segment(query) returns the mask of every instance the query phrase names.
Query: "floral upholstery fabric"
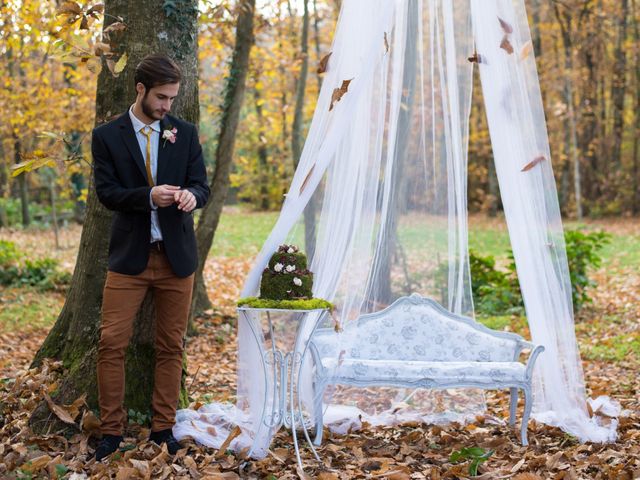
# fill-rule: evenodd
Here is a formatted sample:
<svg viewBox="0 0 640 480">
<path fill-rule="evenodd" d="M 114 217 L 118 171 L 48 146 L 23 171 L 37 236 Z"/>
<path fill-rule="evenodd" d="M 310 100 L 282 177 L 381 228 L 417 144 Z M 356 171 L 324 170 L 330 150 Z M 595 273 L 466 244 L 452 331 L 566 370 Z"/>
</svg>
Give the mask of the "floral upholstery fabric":
<svg viewBox="0 0 640 480">
<path fill-rule="evenodd" d="M 467 383 L 492 385 L 499 384 L 521 384 L 526 381 L 525 368 L 524 364 L 517 362 L 443 362 L 355 359 L 351 358 L 343 360 L 339 365 L 337 358 L 325 358 L 322 363 L 334 382 L 344 379 L 349 383 L 356 381 L 386 380 L 395 383 L 411 383 L 420 381 L 422 386 L 427 387 L 452 384 L 463 384 Z"/>
<path fill-rule="evenodd" d="M 361 316 L 358 320 L 347 325 L 342 333 L 337 335 L 329 331 L 318 331 L 312 340 L 322 357 L 336 357 L 340 351 L 344 359 L 361 359 L 398 361 L 481 362 L 512 362 L 518 345 L 517 337 L 506 338 L 469 319 L 461 319 L 452 318 L 435 309 L 430 303 L 411 303 L 407 297 L 406 302 L 400 302 L 388 310 Z"/>
</svg>

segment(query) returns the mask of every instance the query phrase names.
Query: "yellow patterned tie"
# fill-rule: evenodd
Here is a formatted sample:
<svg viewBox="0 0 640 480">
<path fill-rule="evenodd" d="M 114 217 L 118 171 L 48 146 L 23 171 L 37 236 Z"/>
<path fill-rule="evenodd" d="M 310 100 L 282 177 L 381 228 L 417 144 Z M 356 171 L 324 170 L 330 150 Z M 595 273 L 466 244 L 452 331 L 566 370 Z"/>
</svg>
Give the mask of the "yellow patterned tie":
<svg viewBox="0 0 640 480">
<path fill-rule="evenodd" d="M 152 174 L 151 165 L 151 135 L 153 130 L 149 126 L 145 126 L 139 131 L 147 138 L 146 147 L 146 155 L 145 164 L 149 186 L 154 187 L 154 182 Z"/>
</svg>

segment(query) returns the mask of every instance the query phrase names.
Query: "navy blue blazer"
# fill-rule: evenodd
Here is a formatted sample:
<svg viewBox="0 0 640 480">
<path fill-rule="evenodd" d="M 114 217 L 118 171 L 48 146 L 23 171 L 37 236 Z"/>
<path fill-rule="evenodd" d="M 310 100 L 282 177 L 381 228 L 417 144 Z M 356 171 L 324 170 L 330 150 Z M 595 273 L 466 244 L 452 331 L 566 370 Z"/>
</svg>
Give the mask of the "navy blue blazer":
<svg viewBox="0 0 640 480">
<path fill-rule="evenodd" d="M 151 220 L 150 190 L 143 157 L 129 115 L 128 111 L 116 119 L 93 129 L 92 150 L 95 186 L 98 198 L 105 207 L 114 212 L 109 247 L 109 270 L 123 274 L 134 275 L 141 273 L 148 264 Z M 195 125 L 168 115 L 161 122 L 160 144 L 158 148 L 157 171 L 157 185 L 168 184 L 190 189 L 197 201 L 196 208 L 202 208 L 208 201 L 209 191 L 201 147 Z M 177 209 L 177 203 L 164 208 L 158 208 L 158 216 L 167 257 L 174 272 L 178 277 L 187 277 L 195 271 L 198 262 L 193 215 Z M 175 143 L 162 140 L 162 132 L 168 128 L 177 128 Z"/>
</svg>

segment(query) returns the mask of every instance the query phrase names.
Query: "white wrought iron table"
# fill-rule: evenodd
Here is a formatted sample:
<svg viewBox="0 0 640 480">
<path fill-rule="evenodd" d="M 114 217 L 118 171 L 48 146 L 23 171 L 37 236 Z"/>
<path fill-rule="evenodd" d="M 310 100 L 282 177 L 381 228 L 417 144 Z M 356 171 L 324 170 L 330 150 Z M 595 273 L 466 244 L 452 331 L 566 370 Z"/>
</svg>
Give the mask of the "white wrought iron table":
<svg viewBox="0 0 640 480">
<path fill-rule="evenodd" d="M 298 310 L 238 307 L 238 320 L 246 322 L 260 352 L 261 365 L 255 367 L 263 370 L 265 386 L 259 424 L 255 433 L 254 442 L 248 453 L 248 458 L 253 453 L 256 441 L 261 438 L 260 434 L 263 428 L 271 430 L 273 436 L 283 425 L 291 430 L 298 465 L 302 468 L 296 425 L 301 426 L 308 444 L 317 460 L 321 461 L 308 434 L 308 425 L 305 421 L 300 393 L 301 370 L 308 348 L 309 342 L 314 332 L 329 312 L 327 309 Z M 295 336 L 292 349 L 283 349 L 278 346 L 278 329 L 274 327 L 273 313 L 277 317 L 288 315 L 287 321 L 293 326 L 295 324 Z M 266 316 L 267 330 L 263 335 L 261 318 L 257 325 L 252 319 L 253 314 Z M 270 347 L 266 348 L 265 341 L 269 339 Z"/>
</svg>

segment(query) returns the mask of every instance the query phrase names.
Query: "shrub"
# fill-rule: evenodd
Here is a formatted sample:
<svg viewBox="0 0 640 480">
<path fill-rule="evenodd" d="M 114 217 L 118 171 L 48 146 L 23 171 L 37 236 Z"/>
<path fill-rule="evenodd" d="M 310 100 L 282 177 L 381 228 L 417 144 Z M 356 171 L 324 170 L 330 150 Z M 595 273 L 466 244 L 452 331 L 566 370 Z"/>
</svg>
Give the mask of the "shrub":
<svg viewBox="0 0 640 480">
<path fill-rule="evenodd" d="M 14 285 L 18 286 L 23 285 L 35 286 L 44 289 L 53 289 L 68 285 L 71 277 L 67 272 L 62 272 L 58 270 L 58 262 L 54 259 L 48 258 L 32 260 L 27 258 L 25 254 L 17 249 L 14 243 L 9 241 L 0 240 L 0 284 L 5 286 Z"/>
</svg>

